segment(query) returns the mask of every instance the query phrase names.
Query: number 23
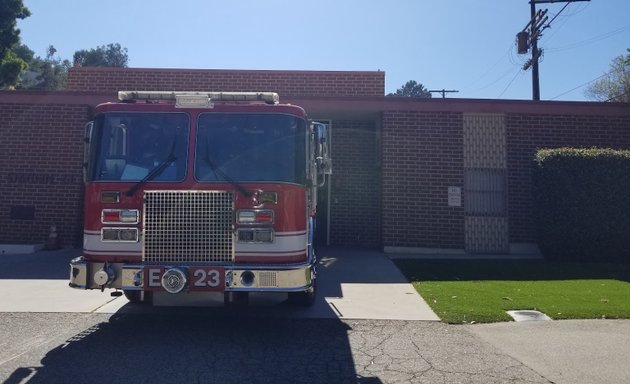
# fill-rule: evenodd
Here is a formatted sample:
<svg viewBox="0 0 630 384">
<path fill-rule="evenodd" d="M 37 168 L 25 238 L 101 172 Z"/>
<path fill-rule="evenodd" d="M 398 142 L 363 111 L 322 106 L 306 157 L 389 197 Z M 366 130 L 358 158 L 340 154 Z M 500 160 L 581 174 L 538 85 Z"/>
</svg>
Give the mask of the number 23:
<svg viewBox="0 0 630 384">
<path fill-rule="evenodd" d="M 194 283 L 194 287 L 219 287 L 221 279 L 219 271 L 215 270 L 211 270 L 207 271 L 203 269 L 198 269 L 192 274 L 196 279 Z"/>
</svg>

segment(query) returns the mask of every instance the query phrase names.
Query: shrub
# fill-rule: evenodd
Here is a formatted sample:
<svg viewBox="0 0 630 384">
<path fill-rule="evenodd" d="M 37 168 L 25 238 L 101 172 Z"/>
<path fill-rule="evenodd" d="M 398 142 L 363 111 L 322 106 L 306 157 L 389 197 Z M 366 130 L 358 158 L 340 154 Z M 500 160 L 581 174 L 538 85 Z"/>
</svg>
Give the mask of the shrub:
<svg viewBox="0 0 630 384">
<path fill-rule="evenodd" d="M 604 260 L 630 262 L 630 151 L 605 149 L 582 149 L 560 148 L 537 151 L 533 176 L 533 186 L 536 227 L 538 231 L 538 243 L 546 258 L 568 260 L 582 260 L 599 261 Z"/>
</svg>

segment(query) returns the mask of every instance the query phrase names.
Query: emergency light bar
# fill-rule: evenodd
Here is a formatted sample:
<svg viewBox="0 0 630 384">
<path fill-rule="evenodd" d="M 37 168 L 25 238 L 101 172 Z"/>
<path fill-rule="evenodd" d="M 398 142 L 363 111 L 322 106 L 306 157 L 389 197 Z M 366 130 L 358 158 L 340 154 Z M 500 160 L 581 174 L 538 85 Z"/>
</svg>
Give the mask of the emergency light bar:
<svg viewBox="0 0 630 384">
<path fill-rule="evenodd" d="M 267 104 L 279 104 L 279 94 L 272 92 L 204 92 L 156 91 L 118 91 L 118 99 L 122 101 L 147 100 L 175 100 L 178 107 L 212 107 L 212 102 L 220 101 L 235 102 L 252 102 L 261 101 Z"/>
</svg>

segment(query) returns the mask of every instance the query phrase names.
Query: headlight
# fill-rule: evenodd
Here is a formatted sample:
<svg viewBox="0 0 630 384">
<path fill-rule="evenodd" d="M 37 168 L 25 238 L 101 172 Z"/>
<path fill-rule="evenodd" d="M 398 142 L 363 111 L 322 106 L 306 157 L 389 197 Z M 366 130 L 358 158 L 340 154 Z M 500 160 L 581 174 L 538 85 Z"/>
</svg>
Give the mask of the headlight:
<svg viewBox="0 0 630 384">
<path fill-rule="evenodd" d="M 266 210 L 239 210 L 237 213 L 237 224 L 274 224 L 274 211 L 265 209 Z"/>
<path fill-rule="evenodd" d="M 104 224 L 137 224 L 139 221 L 139 211 L 135 209 L 102 209 L 101 222 Z"/>
<path fill-rule="evenodd" d="M 102 241 L 117 242 L 138 242 L 138 228 L 102 228 L 101 233 L 101 237 Z"/>
<path fill-rule="evenodd" d="M 269 243 L 273 242 L 273 231 L 270 229 L 238 229 L 238 241 L 246 243 Z"/>
</svg>

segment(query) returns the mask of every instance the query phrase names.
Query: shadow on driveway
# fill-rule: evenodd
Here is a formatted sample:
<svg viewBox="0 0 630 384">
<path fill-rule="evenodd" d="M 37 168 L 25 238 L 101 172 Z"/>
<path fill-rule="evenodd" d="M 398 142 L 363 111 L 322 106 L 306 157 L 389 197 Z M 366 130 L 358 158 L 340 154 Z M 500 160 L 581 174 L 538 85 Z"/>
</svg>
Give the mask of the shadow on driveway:
<svg viewBox="0 0 630 384">
<path fill-rule="evenodd" d="M 43 250 L 30 254 L 18 254 L 0 255 L 0 279 L 46 279 L 50 280 L 55 279 L 65 280 L 69 279 L 69 264 L 72 259 L 79 256 L 83 250 L 72 248 L 68 248 L 52 251 Z"/>
<path fill-rule="evenodd" d="M 375 377 L 357 377 L 348 338 L 349 326 L 337 320 L 311 320 L 226 318 L 198 315 L 181 315 L 174 312 L 169 315 L 152 316 L 140 315 L 113 315 L 108 322 L 100 323 L 76 335 L 63 344 L 49 351 L 41 361 L 41 367 L 21 367 L 15 370 L 5 383 L 16 384 L 26 379 L 29 383 L 111 383 L 118 382 L 153 383 L 382 383 Z"/>
<path fill-rule="evenodd" d="M 612 279 L 622 281 L 630 282 L 630 264 L 595 263 L 575 262 L 555 262 L 543 260 L 434 260 L 409 259 L 396 259 L 395 263 L 407 276 L 412 281 L 470 281 L 493 280 L 528 281 Z"/>
</svg>

